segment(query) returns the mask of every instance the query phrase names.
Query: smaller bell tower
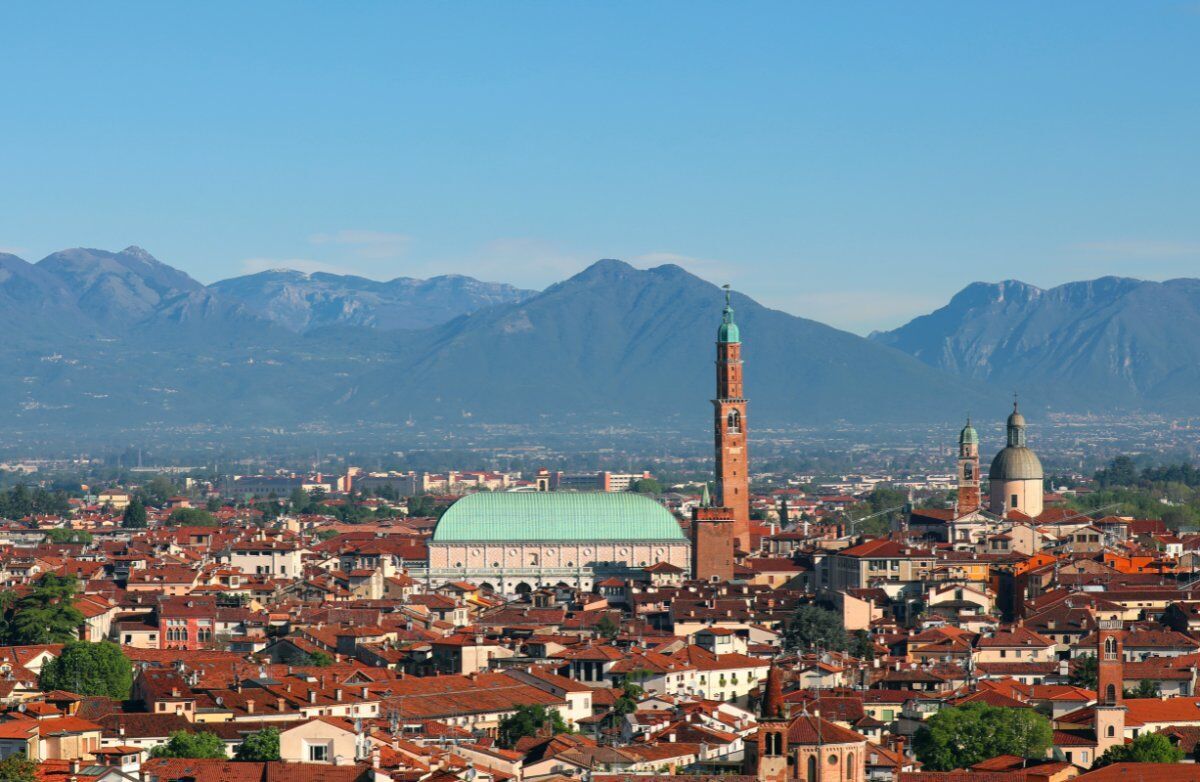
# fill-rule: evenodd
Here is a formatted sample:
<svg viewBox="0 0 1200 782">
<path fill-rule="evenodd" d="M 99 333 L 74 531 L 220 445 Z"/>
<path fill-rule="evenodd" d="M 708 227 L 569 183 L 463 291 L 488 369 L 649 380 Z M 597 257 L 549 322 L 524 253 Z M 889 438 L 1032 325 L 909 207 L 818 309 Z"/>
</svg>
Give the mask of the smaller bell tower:
<svg viewBox="0 0 1200 782">
<path fill-rule="evenodd" d="M 791 777 L 789 770 L 788 741 L 789 721 L 782 691 L 782 674 L 772 662 L 765 684 L 765 691 L 757 729 L 752 742 L 747 744 L 744 765 L 744 773 L 764 782 L 787 782 Z"/>
<path fill-rule="evenodd" d="M 960 432 L 958 443 L 957 500 L 957 514 L 961 516 L 977 511 L 980 507 L 979 442 L 978 435 L 968 416 L 966 424 Z"/>
<path fill-rule="evenodd" d="M 1097 704 L 1095 708 L 1095 725 L 1098 756 L 1110 747 L 1124 742 L 1125 718 L 1126 708 L 1123 704 L 1124 671 L 1123 662 L 1123 625 L 1121 619 L 1100 619 L 1097 624 L 1097 651 L 1098 671 Z"/>
</svg>

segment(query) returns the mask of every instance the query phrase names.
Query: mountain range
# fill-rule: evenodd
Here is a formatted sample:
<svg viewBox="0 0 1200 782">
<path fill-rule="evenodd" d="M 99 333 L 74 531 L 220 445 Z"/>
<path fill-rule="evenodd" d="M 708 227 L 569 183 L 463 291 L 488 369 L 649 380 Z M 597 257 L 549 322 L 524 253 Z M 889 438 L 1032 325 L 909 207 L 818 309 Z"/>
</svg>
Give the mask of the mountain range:
<svg viewBox="0 0 1200 782">
<path fill-rule="evenodd" d="M 62 250 L 33 265 L 13 255 L 0 255 L 0 319 L 9 337 L 0 345 L 0 365 L 11 382 L 0 385 L 0 408 L 14 433 L 93 440 L 132 439 L 131 431 L 216 435 L 243 431 L 374 432 L 404 425 L 571 423 L 705 432 L 709 424 L 715 332 L 723 302 L 722 290 L 672 264 L 641 271 L 620 261 L 603 260 L 540 293 L 454 275 L 378 282 L 358 277 L 276 270 L 204 285 L 135 246 L 119 252 L 85 249 Z M 1195 387 L 1200 281 L 1160 283 L 1107 279 L 1043 291 L 1019 282 L 971 285 L 940 310 L 868 339 L 768 308 L 738 293 L 732 299 L 743 337 L 751 416 L 758 426 L 831 426 L 837 422 L 948 421 L 967 409 L 1003 411 L 1008 390 L 1016 388 L 1045 409 L 1159 409 L 1200 413 Z"/>
<path fill-rule="evenodd" d="M 968 285 L 943 307 L 891 331 L 870 335 L 875 342 L 899 349 L 934 368 L 968 379 L 1014 390 L 1036 390 L 1039 400 L 1057 409 L 1110 411 L 1143 409 L 1186 415 L 1200 412 L 1200 279 L 1176 279 L 1158 283 L 1114 276 L 1042 289 L 1016 280 Z"/>
</svg>

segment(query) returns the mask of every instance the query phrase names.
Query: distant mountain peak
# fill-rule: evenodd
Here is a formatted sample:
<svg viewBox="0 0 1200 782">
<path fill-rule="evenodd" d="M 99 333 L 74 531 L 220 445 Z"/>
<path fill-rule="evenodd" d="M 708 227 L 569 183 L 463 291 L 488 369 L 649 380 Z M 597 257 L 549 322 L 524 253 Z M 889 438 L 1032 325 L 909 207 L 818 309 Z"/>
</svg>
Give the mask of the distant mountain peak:
<svg viewBox="0 0 1200 782">
<path fill-rule="evenodd" d="M 1030 391 L 1061 409 L 1097 408 L 1164 409 L 1164 405 L 1180 407 L 1200 379 L 1200 304 L 1200 281 L 1184 279 L 1158 283 L 1125 277 L 1109 276 L 1042 289 L 1017 280 L 970 284 L 943 306 L 892 331 L 872 334 L 871 338 L 905 352 L 935 367 L 966 377 Z"/>
</svg>

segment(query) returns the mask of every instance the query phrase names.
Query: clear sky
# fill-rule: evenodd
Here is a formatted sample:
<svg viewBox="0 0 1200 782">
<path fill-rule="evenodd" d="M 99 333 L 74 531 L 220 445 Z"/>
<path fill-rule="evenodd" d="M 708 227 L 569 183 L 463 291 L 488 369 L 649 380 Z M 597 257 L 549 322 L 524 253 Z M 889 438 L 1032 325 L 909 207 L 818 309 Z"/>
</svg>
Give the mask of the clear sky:
<svg viewBox="0 0 1200 782">
<path fill-rule="evenodd" d="M 61 247 L 138 245 L 205 282 L 269 267 L 342 270 L 377 278 L 457 272 L 536 288 L 564 278 L 598 257 L 618 257 L 642 267 L 672 261 L 778 308 L 862 333 L 895 325 L 936 306 L 970 281 L 1016 278 L 1044 286 L 1111 273 L 1155 279 L 1200 275 L 1200 1 L 1072 2 L 564 2 L 9 3 L 0 6 L 0 246 L 33 261 Z"/>
</svg>

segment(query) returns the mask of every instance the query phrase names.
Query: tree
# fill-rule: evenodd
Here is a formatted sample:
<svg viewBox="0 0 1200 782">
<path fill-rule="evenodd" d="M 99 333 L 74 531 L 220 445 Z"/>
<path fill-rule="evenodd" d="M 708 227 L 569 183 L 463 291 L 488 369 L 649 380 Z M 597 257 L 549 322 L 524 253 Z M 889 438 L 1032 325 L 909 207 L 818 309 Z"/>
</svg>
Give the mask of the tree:
<svg viewBox="0 0 1200 782">
<path fill-rule="evenodd" d="M 205 510 L 197 508 L 177 508 L 168 516 L 168 523 L 172 525 L 185 526 L 204 526 L 208 527 L 218 525 L 213 516 Z"/>
<path fill-rule="evenodd" d="M 207 732 L 196 733 L 185 731 L 176 731 L 171 734 L 169 741 L 165 744 L 154 747 L 151 751 L 150 756 L 156 758 L 198 758 L 221 759 L 227 758 L 226 752 L 223 740 L 215 734 Z"/>
<path fill-rule="evenodd" d="M 606 614 L 599 619 L 594 627 L 597 634 L 607 640 L 611 640 L 617 637 L 620 631 L 620 626 L 610 615 Z"/>
<path fill-rule="evenodd" d="M 1076 658 L 1069 675 L 1069 683 L 1077 687 L 1094 690 L 1098 689 L 1098 659 L 1093 653 Z"/>
<path fill-rule="evenodd" d="M 832 610 L 809 604 L 800 606 L 796 611 L 785 633 L 785 645 L 788 650 L 798 649 L 806 651 L 815 648 L 826 650 L 845 651 L 848 645 L 848 638 L 840 616 Z"/>
<path fill-rule="evenodd" d="M 856 657 L 866 661 L 874 660 L 875 656 L 875 650 L 874 643 L 870 635 L 867 631 L 861 629 L 855 631 L 850 643 L 849 652 Z"/>
<path fill-rule="evenodd" d="M 53 573 L 47 573 L 41 577 L 32 591 L 16 601 L 11 611 L 11 618 L 7 625 L 11 643 L 23 644 L 67 643 L 75 639 L 77 629 L 84 621 L 83 615 L 72 603 L 78 583 L 73 576 L 59 576 Z"/>
<path fill-rule="evenodd" d="M 1107 468 L 1097 471 L 1094 477 L 1099 485 L 1106 488 L 1112 486 L 1133 486 L 1137 484 L 1138 472 L 1136 466 L 1132 459 L 1127 456 L 1119 456 L 1111 460 Z"/>
<path fill-rule="evenodd" d="M 1157 698 L 1160 694 L 1158 685 L 1153 680 L 1147 679 L 1141 679 L 1136 688 L 1130 689 L 1124 691 L 1124 697 L 1131 698 Z"/>
<path fill-rule="evenodd" d="M 133 497 L 125 509 L 122 518 L 122 527 L 129 529 L 141 529 L 147 527 L 147 515 L 145 505 L 139 497 Z"/>
<path fill-rule="evenodd" d="M 262 730 L 249 734 L 235 752 L 235 760 L 260 762 L 280 760 L 280 733 L 277 727 L 269 727 Z"/>
<path fill-rule="evenodd" d="M 306 665 L 317 667 L 326 667 L 332 665 L 334 661 L 333 657 L 321 650 L 317 650 L 307 655 Z"/>
<path fill-rule="evenodd" d="M 37 782 L 37 763 L 28 759 L 24 754 L 18 753 L 9 756 L 0 762 L 0 782 Z"/>
<path fill-rule="evenodd" d="M 1157 733 L 1146 733 L 1136 737 L 1130 744 L 1119 744 L 1109 747 L 1096 761 L 1092 768 L 1094 769 L 1115 763 L 1125 762 L 1140 763 L 1178 763 L 1184 758 L 1184 752 L 1171 743 L 1167 737 Z"/>
<path fill-rule="evenodd" d="M 181 489 L 168 478 L 160 475 L 154 477 L 143 486 L 141 491 L 146 503 L 156 507 L 160 507 L 166 504 L 170 497 L 178 495 Z"/>
<path fill-rule="evenodd" d="M 98 642 L 75 641 L 66 645 L 58 658 L 49 661 L 40 670 L 39 685 L 43 691 L 59 689 L 90 696 L 105 696 L 124 701 L 129 697 L 133 682 L 132 666 L 118 645 L 106 641 Z"/>
<path fill-rule="evenodd" d="M 214 495 L 206 498 L 205 509 L 210 513 L 215 513 L 221 509 L 221 497 Z"/>
<path fill-rule="evenodd" d="M 634 481 L 630 486 L 631 491 L 643 494 L 650 494 L 657 495 L 663 493 L 663 486 L 658 480 L 651 478 L 644 478 Z"/>
<path fill-rule="evenodd" d="M 928 770 L 945 771 L 957 768 L 967 768 L 990 758 L 1006 754 L 1029 758 L 1043 757 L 1052 742 L 1052 729 L 1046 717 L 1028 708 L 995 707 L 982 703 L 970 703 L 956 707 L 944 708 L 932 716 L 918 729 L 914 741 L 915 754 Z"/>
<path fill-rule="evenodd" d="M 498 743 L 504 748 L 512 748 L 520 738 L 536 735 L 543 726 L 548 725 L 553 735 L 571 732 L 556 709 L 547 709 L 542 705 L 519 705 L 513 713 L 500 721 Z"/>
<path fill-rule="evenodd" d="M 85 530 L 75 530 L 67 528 L 55 528 L 47 531 L 46 536 L 47 541 L 56 544 L 71 544 L 76 543 L 89 544 L 93 541 L 93 537 L 91 533 Z"/>
</svg>

